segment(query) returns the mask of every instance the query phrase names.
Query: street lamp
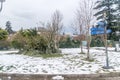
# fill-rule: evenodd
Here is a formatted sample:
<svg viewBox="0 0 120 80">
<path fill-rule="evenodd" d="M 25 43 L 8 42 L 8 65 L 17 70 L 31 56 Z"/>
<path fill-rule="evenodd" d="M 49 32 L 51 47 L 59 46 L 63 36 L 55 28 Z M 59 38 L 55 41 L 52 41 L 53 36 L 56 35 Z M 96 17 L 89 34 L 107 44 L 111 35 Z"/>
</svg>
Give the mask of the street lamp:
<svg viewBox="0 0 120 80">
<path fill-rule="evenodd" d="M 3 2 L 5 2 L 5 0 L 0 0 L 1 4 L 0 11 L 1 13 L 3 6 Z"/>
</svg>

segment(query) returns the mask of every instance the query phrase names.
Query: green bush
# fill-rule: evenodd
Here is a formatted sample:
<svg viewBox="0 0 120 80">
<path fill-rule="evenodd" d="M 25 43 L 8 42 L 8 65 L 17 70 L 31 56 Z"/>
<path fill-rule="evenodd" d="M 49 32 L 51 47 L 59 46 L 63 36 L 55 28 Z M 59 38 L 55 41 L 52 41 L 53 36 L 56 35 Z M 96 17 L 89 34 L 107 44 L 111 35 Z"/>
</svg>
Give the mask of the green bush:
<svg viewBox="0 0 120 80">
<path fill-rule="evenodd" d="M 107 43 L 108 41 L 108 46 L 111 47 L 115 47 L 115 41 L 113 40 L 108 40 Z"/>
<path fill-rule="evenodd" d="M 4 30 L 0 28 L 0 40 L 6 40 L 8 36 L 8 35 L 7 31 Z"/>
<path fill-rule="evenodd" d="M 93 47 L 103 47 L 104 46 L 104 42 L 99 38 L 95 38 L 97 39 L 92 39 L 91 42 L 90 46 Z"/>
<path fill-rule="evenodd" d="M 0 50 L 6 50 L 10 48 L 10 42 L 9 42 L 5 40 L 3 41 L 4 40 L 0 41 Z"/>
<path fill-rule="evenodd" d="M 11 42 L 12 47 L 16 49 L 20 49 L 20 51 L 23 47 L 23 43 L 22 45 L 19 41 L 15 40 Z"/>
<path fill-rule="evenodd" d="M 36 50 L 34 51 L 39 51 L 39 53 L 46 53 L 47 47 L 48 47 L 48 43 L 46 39 L 42 36 L 34 33 L 34 31 L 30 30 L 24 30 L 26 31 L 21 31 L 17 33 L 16 34 L 12 40 L 11 45 L 12 43 L 12 47 L 18 49 L 27 51 Z M 29 31 L 31 32 L 28 32 Z"/>
<path fill-rule="evenodd" d="M 28 51 L 24 54 L 30 55 L 43 54 L 59 53 L 60 51 L 57 49 L 55 49 L 55 45 L 54 42 L 51 41 L 51 42 L 52 43 L 48 42 L 47 38 L 43 35 L 37 34 L 35 30 L 31 29 L 33 30 L 26 29 L 28 30 L 22 30 L 17 33 L 14 38 L 13 38 L 11 43 L 13 47 L 24 51 Z"/>
<path fill-rule="evenodd" d="M 36 36 L 30 39 L 29 40 L 27 43 L 28 47 L 29 45 L 29 49 L 33 50 L 31 49 L 41 51 L 43 51 L 41 52 L 46 53 L 47 45 L 48 44 L 47 40 L 43 37 L 39 35 Z"/>
<path fill-rule="evenodd" d="M 11 45 L 13 48 L 21 50 L 25 48 L 27 40 L 27 39 L 22 36 L 20 32 L 19 32 L 15 34 L 11 41 Z"/>
<path fill-rule="evenodd" d="M 72 40 L 69 36 L 66 41 L 60 41 L 59 44 L 60 44 L 59 47 L 62 48 L 78 48 L 80 45 L 80 41 L 76 40 Z"/>
</svg>

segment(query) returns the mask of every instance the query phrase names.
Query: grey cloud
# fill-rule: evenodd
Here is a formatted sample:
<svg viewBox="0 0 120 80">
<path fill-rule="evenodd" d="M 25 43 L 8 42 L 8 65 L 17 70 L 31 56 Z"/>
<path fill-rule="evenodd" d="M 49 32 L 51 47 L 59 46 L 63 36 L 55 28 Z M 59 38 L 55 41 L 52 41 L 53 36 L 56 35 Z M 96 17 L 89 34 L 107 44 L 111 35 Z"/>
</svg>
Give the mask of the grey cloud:
<svg viewBox="0 0 120 80">
<path fill-rule="evenodd" d="M 13 15 L 20 18 L 27 19 L 27 20 L 30 19 L 31 19 L 31 20 L 35 18 L 35 14 L 31 12 L 27 11 L 29 12 L 25 11 L 27 12 L 20 11 L 22 12 L 14 12 Z"/>
<path fill-rule="evenodd" d="M 12 25 L 16 28 L 14 29 L 18 29 L 20 28 L 15 26 L 19 26 L 18 25 L 22 27 L 23 26 L 28 26 L 32 27 L 31 26 L 35 27 L 37 22 L 42 21 L 44 22 L 49 20 L 51 16 L 51 15 L 56 9 L 61 11 L 61 12 L 63 15 L 64 20 L 63 21 L 65 25 L 66 26 L 70 26 L 68 25 L 73 18 L 74 17 L 74 13 L 80 0 L 6 0 L 6 2 L 4 4 L 4 10 L 2 12 L 4 15 L 9 16 L 5 19 L 0 18 L 4 21 L 2 22 L 0 23 L 1 27 L 3 24 L 1 23 L 5 22 L 3 23 L 7 22 L 5 20 L 9 19 L 9 20 L 13 22 Z"/>
</svg>

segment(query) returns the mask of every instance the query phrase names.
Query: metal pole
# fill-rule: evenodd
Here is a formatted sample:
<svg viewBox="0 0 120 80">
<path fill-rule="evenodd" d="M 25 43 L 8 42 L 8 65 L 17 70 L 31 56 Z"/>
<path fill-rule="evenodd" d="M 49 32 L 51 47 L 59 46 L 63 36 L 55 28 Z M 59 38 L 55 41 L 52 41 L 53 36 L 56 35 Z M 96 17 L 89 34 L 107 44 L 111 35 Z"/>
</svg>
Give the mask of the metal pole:
<svg viewBox="0 0 120 80">
<path fill-rule="evenodd" d="M 106 58 L 106 68 L 109 68 L 109 62 L 108 51 L 107 38 L 107 26 L 105 26 L 105 46 Z"/>
<path fill-rule="evenodd" d="M 105 69 L 108 69 L 113 68 L 109 66 L 109 61 L 108 50 L 107 37 L 107 28 L 106 17 L 106 13 L 104 13 L 104 22 L 105 26 L 104 24 L 105 28 L 105 31 L 104 29 L 105 35 L 105 47 L 106 59 L 106 66 L 102 67 Z"/>
</svg>

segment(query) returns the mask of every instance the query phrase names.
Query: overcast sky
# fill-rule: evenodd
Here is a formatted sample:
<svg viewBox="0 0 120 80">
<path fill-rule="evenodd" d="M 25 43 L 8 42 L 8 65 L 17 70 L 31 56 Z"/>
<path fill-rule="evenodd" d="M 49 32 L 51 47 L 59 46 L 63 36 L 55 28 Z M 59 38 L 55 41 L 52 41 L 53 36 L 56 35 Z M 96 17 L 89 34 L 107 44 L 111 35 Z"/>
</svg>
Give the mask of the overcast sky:
<svg viewBox="0 0 120 80">
<path fill-rule="evenodd" d="M 75 12 L 79 4 L 80 0 L 6 0 L 6 2 L 4 3 L 2 12 L 0 14 L 0 27 L 5 28 L 5 25 L 6 21 L 11 21 L 12 25 L 12 28 L 15 30 L 19 30 L 21 27 L 26 28 L 37 27 L 37 24 L 39 21 L 46 22 L 50 19 L 51 13 L 52 15 L 55 10 L 59 10 L 63 15 L 64 20 L 63 18 L 63 20 L 65 27 L 69 27 L 71 23 L 73 20 L 73 18 L 75 14 Z"/>
</svg>

